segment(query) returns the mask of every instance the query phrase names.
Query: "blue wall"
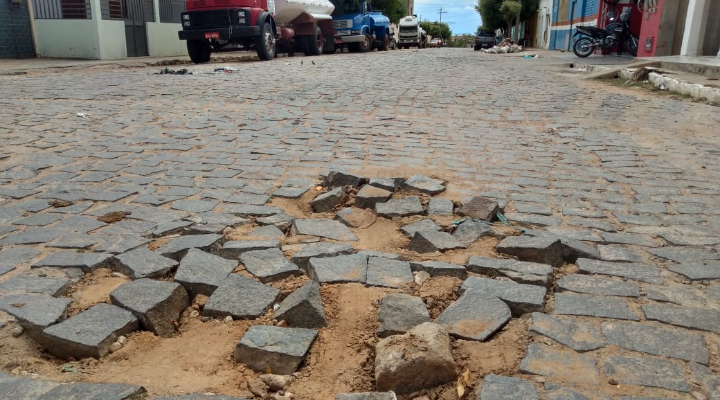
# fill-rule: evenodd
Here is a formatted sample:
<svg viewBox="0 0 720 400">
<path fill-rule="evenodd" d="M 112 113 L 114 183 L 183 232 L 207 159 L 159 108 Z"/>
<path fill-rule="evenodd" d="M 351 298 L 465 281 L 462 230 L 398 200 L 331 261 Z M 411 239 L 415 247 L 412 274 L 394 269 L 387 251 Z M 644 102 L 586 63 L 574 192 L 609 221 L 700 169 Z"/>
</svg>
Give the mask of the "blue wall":
<svg viewBox="0 0 720 400">
<path fill-rule="evenodd" d="M 31 29 L 29 15 L 27 7 L 27 0 L 22 0 L 19 8 L 13 7 L 11 2 L 7 0 L 0 0 L 0 58 L 27 58 L 35 56 Z"/>
</svg>

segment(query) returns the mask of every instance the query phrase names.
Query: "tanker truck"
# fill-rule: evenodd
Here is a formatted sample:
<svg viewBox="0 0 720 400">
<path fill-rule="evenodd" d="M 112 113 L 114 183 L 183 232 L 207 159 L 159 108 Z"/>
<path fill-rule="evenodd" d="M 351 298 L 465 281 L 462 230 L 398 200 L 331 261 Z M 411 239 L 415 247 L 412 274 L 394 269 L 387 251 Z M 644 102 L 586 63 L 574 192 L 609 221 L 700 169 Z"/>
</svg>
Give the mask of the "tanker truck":
<svg viewBox="0 0 720 400">
<path fill-rule="evenodd" d="M 241 50 L 255 50 L 260 60 L 272 60 L 278 52 L 302 52 L 308 55 L 319 55 L 325 52 L 330 53 L 335 51 L 335 37 L 331 14 L 335 7 L 329 0 L 185 0 L 186 11 L 181 13 L 182 29 L 178 34 L 180 40 L 185 40 L 190 58 L 196 64 L 208 62 L 212 53 Z"/>
<path fill-rule="evenodd" d="M 411 16 L 407 16 L 400 20 L 399 27 L 399 37 L 398 44 L 401 49 L 409 49 L 411 46 L 419 48 L 417 49 L 425 48 L 427 44 L 427 34 L 421 26 L 417 16 L 412 14 Z"/>
</svg>

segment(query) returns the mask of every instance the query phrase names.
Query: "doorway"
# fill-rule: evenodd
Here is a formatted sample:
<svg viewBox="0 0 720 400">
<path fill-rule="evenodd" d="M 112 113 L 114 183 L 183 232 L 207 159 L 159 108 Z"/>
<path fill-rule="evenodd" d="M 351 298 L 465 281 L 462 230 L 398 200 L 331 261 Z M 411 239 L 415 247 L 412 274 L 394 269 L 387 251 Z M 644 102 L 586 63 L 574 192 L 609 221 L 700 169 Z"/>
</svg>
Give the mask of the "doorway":
<svg viewBox="0 0 720 400">
<path fill-rule="evenodd" d="M 148 51 L 146 21 L 152 22 L 154 18 L 147 18 L 153 15 L 152 5 L 152 1 L 142 0 L 122 0 L 124 13 L 123 17 L 125 24 L 125 31 L 127 51 L 127 56 L 131 57 L 148 56 Z"/>
</svg>

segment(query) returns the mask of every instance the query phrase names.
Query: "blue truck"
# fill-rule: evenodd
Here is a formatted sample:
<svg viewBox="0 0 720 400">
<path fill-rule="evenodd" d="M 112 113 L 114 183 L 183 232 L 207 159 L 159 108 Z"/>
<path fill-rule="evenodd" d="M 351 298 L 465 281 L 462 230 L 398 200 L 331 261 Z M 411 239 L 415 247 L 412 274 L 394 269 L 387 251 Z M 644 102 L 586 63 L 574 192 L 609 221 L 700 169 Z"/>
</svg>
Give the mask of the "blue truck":
<svg viewBox="0 0 720 400">
<path fill-rule="evenodd" d="M 383 15 L 381 11 L 372 11 L 371 6 L 369 2 L 359 2 L 357 5 L 346 11 L 341 15 L 333 15 L 333 26 L 342 41 L 343 45 L 347 46 L 350 52 L 366 52 L 371 51 L 376 48 L 381 51 L 385 51 L 389 49 L 391 36 L 390 25 L 390 21 L 388 17 Z"/>
</svg>

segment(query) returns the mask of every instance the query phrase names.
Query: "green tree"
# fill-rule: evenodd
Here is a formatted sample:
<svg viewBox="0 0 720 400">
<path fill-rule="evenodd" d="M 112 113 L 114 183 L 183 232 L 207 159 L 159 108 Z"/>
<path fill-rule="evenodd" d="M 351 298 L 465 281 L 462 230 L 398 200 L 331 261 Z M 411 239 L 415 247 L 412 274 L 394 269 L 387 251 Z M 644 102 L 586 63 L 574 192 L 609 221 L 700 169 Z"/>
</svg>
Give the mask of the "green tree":
<svg viewBox="0 0 720 400">
<path fill-rule="evenodd" d="M 522 10 L 522 5 L 519 1 L 511 0 L 504 0 L 500 8 L 500 12 L 507 24 L 507 29 L 506 36 L 511 32 L 512 20 L 519 17 Z"/>
<path fill-rule="evenodd" d="M 483 29 L 491 30 L 495 30 L 505 25 L 506 21 L 500 11 L 503 0 L 478 0 L 478 1 L 475 7 L 476 11 L 480 14 L 483 26 Z"/>
<path fill-rule="evenodd" d="M 438 37 L 442 37 L 448 41 L 452 36 L 452 32 L 448 24 L 444 23 L 424 21 L 425 22 L 421 22 L 421 26 L 427 33 L 429 35 L 434 38 Z"/>
</svg>

